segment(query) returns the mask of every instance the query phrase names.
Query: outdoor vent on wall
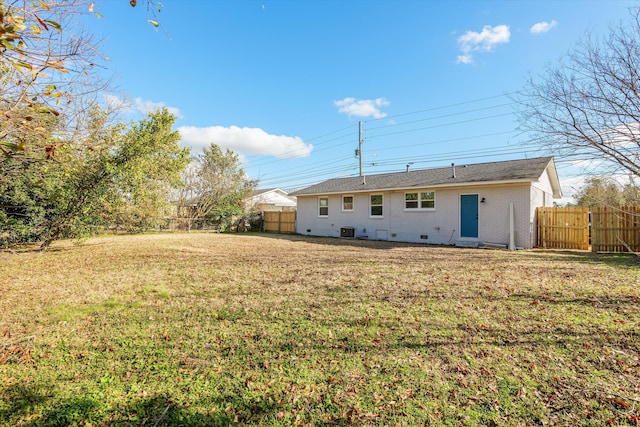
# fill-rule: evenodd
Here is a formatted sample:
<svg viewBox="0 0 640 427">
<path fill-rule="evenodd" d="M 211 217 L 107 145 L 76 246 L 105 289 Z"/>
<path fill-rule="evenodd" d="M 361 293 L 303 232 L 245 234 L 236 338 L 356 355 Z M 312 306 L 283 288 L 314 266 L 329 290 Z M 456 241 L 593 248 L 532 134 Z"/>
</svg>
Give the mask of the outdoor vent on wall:
<svg viewBox="0 0 640 427">
<path fill-rule="evenodd" d="M 354 238 L 355 236 L 355 228 L 353 227 L 341 227 L 340 232 L 340 237 L 347 238 Z"/>
</svg>

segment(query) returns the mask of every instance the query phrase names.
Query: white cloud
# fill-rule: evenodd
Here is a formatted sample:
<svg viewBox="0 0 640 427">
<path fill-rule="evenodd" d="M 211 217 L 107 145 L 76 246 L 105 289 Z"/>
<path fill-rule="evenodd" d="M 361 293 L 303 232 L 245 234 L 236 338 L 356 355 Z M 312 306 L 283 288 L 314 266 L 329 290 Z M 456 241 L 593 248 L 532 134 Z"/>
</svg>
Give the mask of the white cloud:
<svg viewBox="0 0 640 427">
<path fill-rule="evenodd" d="M 472 52 L 490 52 L 494 51 L 496 46 L 500 44 L 504 44 L 510 42 L 510 30 L 508 25 L 499 25 L 495 26 L 485 25 L 481 32 L 469 31 L 462 35 L 458 39 L 458 44 L 462 54 L 457 57 L 457 63 L 469 64 L 473 64 Z"/>
<path fill-rule="evenodd" d="M 167 107 L 163 102 L 146 101 L 139 97 L 132 100 L 125 99 L 108 93 L 105 97 L 105 103 L 111 108 L 126 113 L 134 113 L 138 112 L 145 115 L 158 109 L 166 107 L 170 113 L 174 115 L 178 118 L 182 118 L 183 117 L 178 108 L 172 107 Z"/>
<path fill-rule="evenodd" d="M 380 108 L 387 106 L 391 103 L 384 98 L 379 98 L 371 100 L 361 100 L 350 97 L 347 97 L 342 100 L 334 101 L 334 103 L 338 108 L 338 112 L 346 114 L 350 117 L 372 117 L 376 119 L 380 119 L 386 117 L 387 114 L 381 111 Z"/>
<path fill-rule="evenodd" d="M 465 55 L 459 55 L 456 62 L 459 63 L 468 64 L 472 64 L 473 62 L 473 58 L 471 55 L 467 54 Z"/>
<path fill-rule="evenodd" d="M 553 20 L 550 23 L 545 21 L 540 22 L 533 25 L 530 29 L 530 33 L 533 34 L 538 34 L 545 33 L 557 26 L 557 21 Z"/>
<path fill-rule="evenodd" d="M 130 108 L 128 106 L 123 99 L 114 95 L 109 94 L 105 94 L 105 101 L 108 107 L 109 107 L 116 110 L 122 110 Z"/>
<path fill-rule="evenodd" d="M 307 144 L 299 137 L 293 137 L 281 135 L 272 135 L 259 128 L 251 128 L 232 126 L 228 127 L 214 126 L 202 128 L 191 126 L 182 126 L 177 129 L 181 135 L 183 144 L 198 149 L 209 146 L 213 143 L 224 149 L 228 148 L 236 152 L 253 155 L 271 155 L 281 159 L 292 158 L 309 157 L 314 145 Z"/>
</svg>

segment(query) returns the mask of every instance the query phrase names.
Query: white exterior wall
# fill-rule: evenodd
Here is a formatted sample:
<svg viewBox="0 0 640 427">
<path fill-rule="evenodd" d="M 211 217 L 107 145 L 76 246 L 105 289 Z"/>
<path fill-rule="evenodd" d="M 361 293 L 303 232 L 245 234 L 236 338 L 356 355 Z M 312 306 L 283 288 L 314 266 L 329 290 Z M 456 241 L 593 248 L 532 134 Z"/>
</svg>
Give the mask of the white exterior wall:
<svg viewBox="0 0 640 427">
<path fill-rule="evenodd" d="M 535 208 L 539 206 L 549 207 L 553 207 L 553 191 L 550 178 L 547 169 L 541 176 L 539 181 L 532 184 L 532 208 L 535 212 Z"/>
<path fill-rule="evenodd" d="M 529 183 L 520 185 L 485 187 L 479 193 L 479 199 L 485 198 L 485 203 L 480 203 L 479 214 L 479 240 L 488 243 L 495 243 L 507 245 L 509 241 L 510 217 L 510 204 L 513 203 L 514 209 L 514 221 L 515 243 L 516 247 L 532 248 L 533 217 L 531 215 L 530 197 L 531 187 Z"/>
<path fill-rule="evenodd" d="M 409 191 L 414 192 L 435 191 L 435 210 L 405 210 L 404 205 L 405 191 L 390 191 L 375 193 L 343 194 L 353 196 L 354 210 L 346 212 L 342 211 L 342 195 L 328 195 L 329 201 L 329 214 L 325 217 L 318 217 L 318 196 L 298 196 L 297 233 L 305 235 L 340 237 L 340 228 L 345 227 L 355 227 L 357 236 L 375 240 L 452 245 L 460 238 L 460 196 L 464 194 L 477 194 L 479 202 L 478 216 L 478 240 L 490 243 L 509 244 L 509 204 L 514 203 L 514 215 L 515 243 L 517 247 L 529 248 L 533 247 L 533 236 L 535 208 L 552 200 L 552 195 L 539 188 L 528 183 L 514 185 L 498 185 L 478 187 L 467 187 L 443 189 L 417 188 Z M 383 217 L 370 217 L 369 198 L 371 194 L 384 194 Z M 484 197 L 485 203 L 480 202 Z"/>
<path fill-rule="evenodd" d="M 536 210 L 537 207 L 553 207 L 553 191 L 548 171 L 546 169 L 538 182 L 532 184 L 531 195 L 531 203 L 530 201 L 531 210 L 530 214 L 531 218 L 533 232 L 531 238 L 531 248 L 535 243 L 535 232 Z"/>
</svg>

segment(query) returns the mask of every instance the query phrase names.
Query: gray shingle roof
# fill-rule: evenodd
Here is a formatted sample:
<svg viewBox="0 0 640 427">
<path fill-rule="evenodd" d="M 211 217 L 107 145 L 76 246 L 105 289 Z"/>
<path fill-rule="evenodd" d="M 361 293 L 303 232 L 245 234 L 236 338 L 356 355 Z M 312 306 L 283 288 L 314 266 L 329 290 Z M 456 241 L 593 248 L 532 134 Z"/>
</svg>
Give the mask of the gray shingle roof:
<svg viewBox="0 0 640 427">
<path fill-rule="evenodd" d="M 418 170 L 373 175 L 330 179 L 289 194 L 295 196 L 374 191 L 381 190 L 452 186 L 511 181 L 534 182 L 539 179 L 553 158 L 548 156 L 539 158 L 483 163 L 479 164 L 455 165 L 455 178 L 453 174 L 453 167 Z M 555 176 L 555 166 L 552 172 Z"/>
</svg>

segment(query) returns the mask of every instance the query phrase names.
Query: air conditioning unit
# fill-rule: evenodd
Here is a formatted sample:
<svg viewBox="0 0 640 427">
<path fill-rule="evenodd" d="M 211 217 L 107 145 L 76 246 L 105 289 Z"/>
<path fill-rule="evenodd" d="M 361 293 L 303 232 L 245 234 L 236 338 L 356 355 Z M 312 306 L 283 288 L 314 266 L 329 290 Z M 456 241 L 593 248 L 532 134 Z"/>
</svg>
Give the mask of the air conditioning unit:
<svg viewBox="0 0 640 427">
<path fill-rule="evenodd" d="M 355 227 L 341 227 L 340 232 L 340 237 L 345 238 L 355 238 Z"/>
</svg>

